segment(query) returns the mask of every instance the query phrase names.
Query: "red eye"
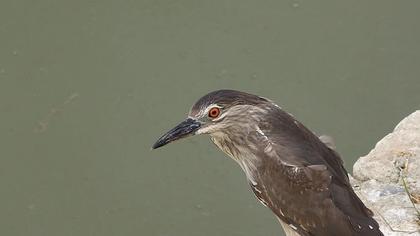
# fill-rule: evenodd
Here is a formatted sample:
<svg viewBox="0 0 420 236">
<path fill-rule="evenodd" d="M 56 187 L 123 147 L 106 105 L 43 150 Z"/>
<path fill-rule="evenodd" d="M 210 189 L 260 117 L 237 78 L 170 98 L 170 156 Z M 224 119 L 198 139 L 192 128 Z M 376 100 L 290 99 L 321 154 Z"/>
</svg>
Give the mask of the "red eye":
<svg viewBox="0 0 420 236">
<path fill-rule="evenodd" d="M 214 107 L 209 110 L 208 115 L 209 117 L 215 119 L 213 118 L 217 118 L 220 114 L 220 108 L 216 107 Z"/>
</svg>

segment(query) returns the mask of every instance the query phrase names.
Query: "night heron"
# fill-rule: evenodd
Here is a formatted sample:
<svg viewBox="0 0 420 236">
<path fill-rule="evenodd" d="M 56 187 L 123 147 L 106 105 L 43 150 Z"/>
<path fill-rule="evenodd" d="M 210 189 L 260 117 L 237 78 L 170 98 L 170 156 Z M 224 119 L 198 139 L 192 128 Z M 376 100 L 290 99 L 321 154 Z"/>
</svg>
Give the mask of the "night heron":
<svg viewBox="0 0 420 236">
<path fill-rule="evenodd" d="M 178 139 L 197 134 L 209 134 L 213 142 L 224 152 L 238 163 L 245 173 L 252 190 L 261 203 L 271 209 L 277 217 L 287 235 L 316 236 L 328 236 L 332 235 L 345 236 L 355 235 L 372 236 L 383 235 L 379 229 L 378 223 L 372 218 L 372 213 L 357 196 L 350 185 L 348 175 L 338 154 L 292 116 L 268 99 L 243 92 L 231 90 L 218 90 L 205 95 L 194 104 L 189 113 L 187 119 L 165 134 L 153 145 L 153 150 Z"/>
</svg>

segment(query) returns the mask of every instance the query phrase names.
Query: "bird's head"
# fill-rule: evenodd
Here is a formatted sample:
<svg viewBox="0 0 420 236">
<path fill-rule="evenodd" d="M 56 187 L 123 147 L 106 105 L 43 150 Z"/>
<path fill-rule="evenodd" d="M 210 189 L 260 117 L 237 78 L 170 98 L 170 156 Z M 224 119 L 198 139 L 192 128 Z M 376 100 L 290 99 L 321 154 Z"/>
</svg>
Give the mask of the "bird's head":
<svg viewBox="0 0 420 236">
<path fill-rule="evenodd" d="M 192 107 L 187 118 L 165 134 L 151 147 L 155 149 L 165 145 L 173 141 L 193 135 L 198 134 L 210 134 L 211 136 L 226 135 L 233 132 L 237 134 L 249 128 L 253 123 L 258 121 L 266 111 L 267 104 L 273 104 L 268 100 L 258 96 L 238 91 L 230 90 L 219 90 L 210 93 L 200 98 Z"/>
</svg>

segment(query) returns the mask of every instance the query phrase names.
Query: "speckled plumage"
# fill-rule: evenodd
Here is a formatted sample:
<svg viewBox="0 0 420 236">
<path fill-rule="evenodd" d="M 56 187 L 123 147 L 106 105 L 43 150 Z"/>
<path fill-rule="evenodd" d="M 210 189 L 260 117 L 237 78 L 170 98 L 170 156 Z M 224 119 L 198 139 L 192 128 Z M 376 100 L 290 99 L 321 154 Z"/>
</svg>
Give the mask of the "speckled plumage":
<svg viewBox="0 0 420 236">
<path fill-rule="evenodd" d="M 352 189 L 342 161 L 337 153 L 326 145 L 315 135 L 293 117 L 271 101 L 255 95 L 232 90 L 220 90 L 208 94 L 198 100 L 192 108 L 189 115 L 191 119 L 199 120 L 202 126 L 197 130 L 197 134 L 206 133 L 210 135 L 214 143 L 224 152 L 235 160 L 242 167 L 249 181 L 251 188 L 258 199 L 272 211 L 278 217 L 286 231 L 295 232 L 299 235 L 306 236 L 312 235 L 317 236 L 339 235 L 344 236 L 377 236 L 382 234 L 377 223 L 372 217 L 372 212 L 364 206 Z M 222 115 L 217 119 L 210 121 L 205 119 L 205 113 L 210 106 L 219 106 L 222 110 Z"/>
</svg>

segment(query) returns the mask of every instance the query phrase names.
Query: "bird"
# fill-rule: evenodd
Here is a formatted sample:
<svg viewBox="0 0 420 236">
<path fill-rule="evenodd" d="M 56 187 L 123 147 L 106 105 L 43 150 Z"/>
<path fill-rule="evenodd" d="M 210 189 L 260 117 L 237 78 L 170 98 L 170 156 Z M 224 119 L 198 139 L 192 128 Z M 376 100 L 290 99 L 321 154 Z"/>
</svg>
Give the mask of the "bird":
<svg viewBox="0 0 420 236">
<path fill-rule="evenodd" d="M 200 98 L 191 108 L 186 119 L 163 135 L 153 144 L 152 149 L 156 149 L 174 141 L 194 135 L 208 134 L 215 145 L 231 158 L 238 163 L 243 170 L 252 191 L 260 202 L 271 210 L 280 223 L 287 236 L 378 236 L 383 235 L 372 213 L 356 195 L 349 181 L 348 174 L 338 153 L 289 113 L 285 111 L 271 100 L 263 97 L 240 91 L 224 89 L 211 92 Z"/>
</svg>

